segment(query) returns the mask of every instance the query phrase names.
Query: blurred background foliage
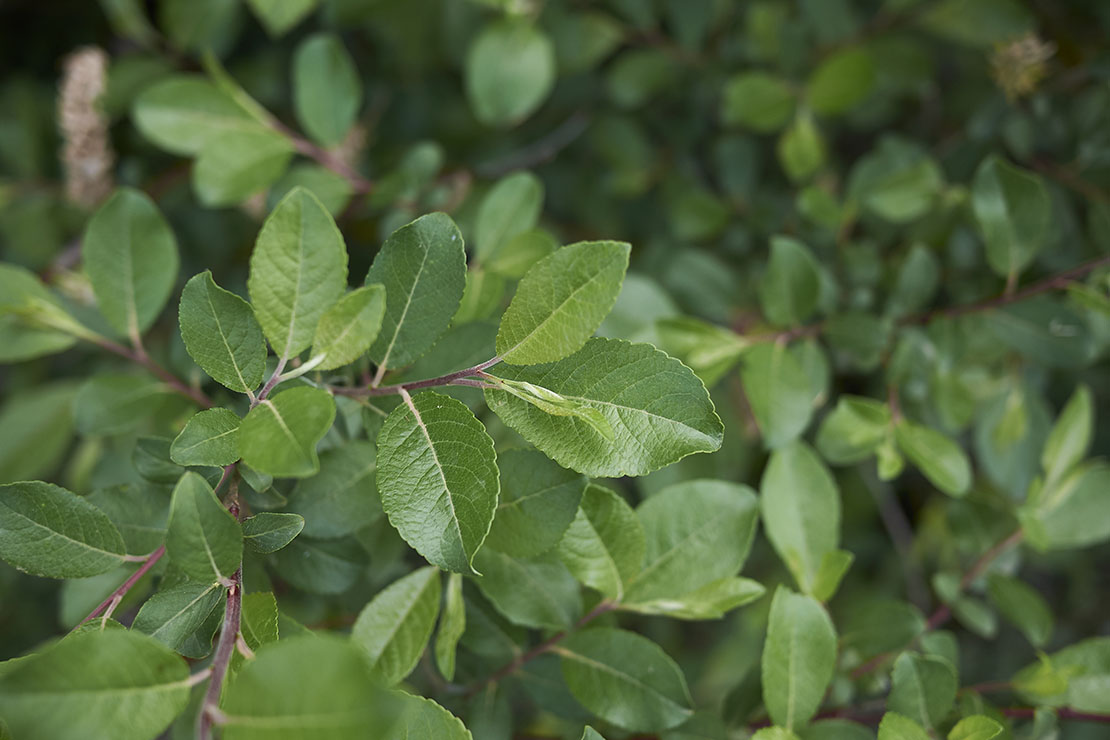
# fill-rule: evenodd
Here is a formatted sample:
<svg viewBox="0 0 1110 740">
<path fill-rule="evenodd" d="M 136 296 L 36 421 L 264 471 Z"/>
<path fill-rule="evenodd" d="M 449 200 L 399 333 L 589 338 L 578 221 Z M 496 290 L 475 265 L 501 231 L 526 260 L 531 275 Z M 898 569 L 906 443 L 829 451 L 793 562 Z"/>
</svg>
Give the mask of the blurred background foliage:
<svg viewBox="0 0 1110 740">
<path fill-rule="evenodd" d="M 181 279 L 207 268 L 240 290 L 261 218 L 290 186 L 306 184 L 334 211 L 348 244 L 353 277 L 363 275 L 385 235 L 424 212 L 448 210 L 476 250 L 460 323 L 480 323 L 500 310 L 521 267 L 557 243 L 606 238 L 633 243 L 631 275 L 603 334 L 658 343 L 706 378 L 727 428 L 725 445 L 624 486 L 634 501 L 677 481 L 708 476 L 758 485 L 767 450 L 805 435 L 835 464 L 836 426 L 821 440 L 840 395 L 862 396 L 957 443 L 974 467 L 967 497 L 940 495 L 949 450 L 882 438 L 835 471 L 843 503 L 843 546 L 856 558 L 831 609 L 846 652 L 858 661 L 901 644 L 897 631 L 927 615 L 978 554 L 1013 530 L 1054 418 L 1080 383 L 1092 388 L 1097 418 L 1108 419 L 1110 322 L 1110 4 L 1102 0 L 597 0 L 1 0 L 0 5 L 0 259 L 37 272 L 79 310 L 92 301 L 78 264 L 80 236 L 107 183 L 139 187 L 154 197 L 174 228 L 182 251 Z M 187 407 L 179 398 L 130 398 L 109 414 L 80 407 L 80 380 L 123 365 L 87 347 L 2 368 L 0 482 L 41 477 L 83 492 L 142 480 L 140 435 L 170 433 Z M 758 714 L 758 660 L 768 599 L 718 622 L 687 623 L 646 617 L 639 626 L 682 664 L 700 706 L 720 706 L 724 723 L 739 728 Z M 159 132 L 159 112 L 184 100 L 142 98 L 174 75 L 224 73 L 296 135 L 272 145 L 233 139 L 213 153 Z M 1057 616 L 1046 651 L 1110 631 L 1108 546 L 1075 549 L 1067 543 L 1022 553 L 1021 572 Z M 81 617 L 107 584 L 39 582 L 0 565 L 0 651 L 11 657 Z M 1007 677 L 1036 659 L 1028 640 L 999 617 L 995 601 L 961 596 L 955 626 L 964 685 Z M 107 53 L 100 123 L 108 143 L 100 169 L 59 134 L 59 87 L 68 55 L 91 44 Z M 340 598 L 301 595 L 294 576 L 282 603 L 306 623 L 323 624 L 353 610 L 400 571 L 378 567 Z M 151 351 L 185 375 L 195 374 L 167 314 Z M 745 574 L 769 584 L 789 574 L 761 539 Z M 496 183 L 509 215 L 499 233 L 482 232 L 479 213 Z M 380 564 L 403 556 L 384 536 L 368 546 Z M 509 706 L 467 718 L 477 738 Z M 1062 737 L 1102 737 L 1098 726 L 1071 724 Z M 1110 423 L 1095 424 L 1093 451 L 1107 450 Z M 539 691 L 532 698 L 555 716 L 562 698 Z M 849 681 L 837 679 L 831 699 L 854 695 Z M 545 663 L 537 661 L 531 688 L 543 686 Z M 1008 552 L 1002 571 L 1017 572 L 1018 557 Z M 1106 505 L 1093 505 L 1083 516 L 1107 517 Z M 122 434 L 105 435 L 108 416 Z"/>
</svg>

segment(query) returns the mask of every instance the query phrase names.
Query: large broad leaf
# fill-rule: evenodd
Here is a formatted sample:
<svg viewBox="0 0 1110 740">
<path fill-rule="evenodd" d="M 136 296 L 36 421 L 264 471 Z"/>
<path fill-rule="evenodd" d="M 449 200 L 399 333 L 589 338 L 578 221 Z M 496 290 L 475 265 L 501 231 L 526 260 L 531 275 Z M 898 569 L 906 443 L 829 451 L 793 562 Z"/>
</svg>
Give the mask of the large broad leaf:
<svg viewBox="0 0 1110 740">
<path fill-rule="evenodd" d="M 531 383 L 600 412 L 615 435 L 609 440 L 595 425 L 577 416 L 554 416 L 503 390 L 487 390 L 484 394 L 491 409 L 522 436 L 560 464 L 588 475 L 609 477 L 644 474 L 696 452 L 710 452 L 719 448 L 724 430 L 703 385 L 688 368 L 649 345 L 599 338 L 592 339 L 577 353 L 552 364 L 524 367 L 500 367 L 497 374 L 507 379 Z"/>
<path fill-rule="evenodd" d="M 368 350 L 380 331 L 386 304 L 384 287 L 380 285 L 370 285 L 358 289 L 344 296 L 322 316 L 316 328 L 311 355 L 313 359 L 320 358 L 316 367 L 322 370 L 337 368 L 352 362 L 361 356 Z"/>
<path fill-rule="evenodd" d="M 266 554 L 275 552 L 285 547 L 304 530 L 305 520 L 299 514 L 280 512 L 261 512 L 242 521 L 244 544 L 255 553 Z"/>
<path fill-rule="evenodd" d="M 533 450 L 513 449 L 498 456 L 501 486 L 501 497 L 486 545 L 513 556 L 527 558 L 549 550 L 558 544 L 567 528 L 574 519 L 586 484 L 586 477 L 561 467 L 539 452 Z"/>
<path fill-rule="evenodd" d="M 798 358 L 797 351 L 784 343 L 760 343 L 745 352 L 741 369 L 741 376 L 745 393 L 766 446 L 773 449 L 785 445 L 798 437 L 808 426 L 813 410 L 813 397 L 811 380 Z"/>
<path fill-rule="evenodd" d="M 493 443 L 484 427 L 462 402 L 431 391 L 409 397 L 390 414 L 379 433 L 377 482 L 386 514 L 405 540 L 433 564 L 445 569 L 465 573 L 473 572 L 472 562 L 489 531 L 498 501 L 499 479 Z"/>
<path fill-rule="evenodd" d="M 806 94 L 809 105 L 815 112 L 825 115 L 836 115 L 844 113 L 864 100 L 873 88 L 877 76 L 871 52 L 860 44 L 832 54 L 826 58 L 816 67 L 807 84 Z"/>
<path fill-rule="evenodd" d="M 533 113 L 550 93 L 556 79 L 556 64 L 553 44 L 544 33 L 528 22 L 507 20 L 497 23 L 488 24 L 472 44 L 467 54 L 465 68 L 466 91 L 471 107 L 479 121 L 487 124 L 504 126 L 516 123 Z"/>
<path fill-rule="evenodd" d="M 47 383 L 21 389 L 19 393 L 10 395 L 0 407 L 0 429 L 18 429 L 20 433 L 0 435 L 0 483 L 33 479 L 51 472 L 68 449 L 73 433 L 73 419 L 72 406 L 76 389 L 73 384 L 64 381 Z M 5 341 L 0 336 L 0 345 Z"/>
<path fill-rule="evenodd" d="M 463 239 L 456 225 L 445 213 L 431 213 L 391 233 L 376 256 L 366 278 L 366 284 L 381 283 L 386 289 L 386 308 L 380 332 L 371 347 L 370 356 L 378 366 L 403 367 L 424 354 L 448 328 L 463 296 L 466 271 Z"/>
<path fill-rule="evenodd" d="M 666 597 L 626 604 L 624 608 L 637 613 L 659 615 L 688 620 L 700 620 L 719 619 L 732 610 L 760 598 L 765 592 L 765 588 L 758 582 L 747 578 L 731 576 L 719 579 L 677 596 Z"/>
<path fill-rule="evenodd" d="M 53 311 L 64 312 L 58 300 L 32 272 L 22 267 L 0 263 L 0 363 L 18 362 L 62 351 L 70 347 L 76 342 L 76 338 L 70 333 L 42 327 L 29 323 L 22 314 L 26 312 L 37 314 L 37 307 L 48 306 Z"/>
<path fill-rule="evenodd" d="M 207 143 L 235 132 L 256 132 L 264 128 L 230 97 L 205 78 L 190 76 L 177 76 L 164 80 L 145 89 L 136 101 L 133 119 L 140 132 L 163 149 L 178 154 L 189 155 L 198 154 Z"/>
<path fill-rule="evenodd" d="M 948 713 L 955 701 L 958 684 L 955 668 L 943 657 L 929 655 L 919 655 L 907 652 L 899 656 L 894 665 L 891 690 L 887 700 L 887 709 L 911 718 L 926 728 L 935 728 Z"/>
<path fill-rule="evenodd" d="M 986 245 L 988 262 L 995 272 L 1004 277 L 1015 276 L 1030 263 L 1038 251 L 1047 242 L 1052 218 L 1052 206 L 1047 188 L 1038 176 L 1020 169 L 997 157 L 992 156 L 985 160 L 976 173 L 972 186 L 971 203 Z"/>
<path fill-rule="evenodd" d="M 1020 630 L 1034 647 L 1042 648 L 1051 636 L 1054 621 L 1052 612 L 1048 604 L 1038 591 L 1024 581 L 994 571 L 988 575 L 988 593 L 992 602 L 1000 614 Z"/>
<path fill-rule="evenodd" d="M 607 721 L 633 732 L 657 732 L 679 725 L 692 715 L 692 702 L 681 670 L 669 656 L 653 642 L 637 634 L 610 628 L 593 628 L 574 634 L 554 650 L 562 659 L 563 675 L 572 694 L 585 707 Z"/>
<path fill-rule="evenodd" d="M 649 498 L 636 510 L 646 535 L 646 555 L 643 568 L 628 587 L 625 600 L 633 603 L 680 597 L 713 581 L 735 574 L 745 561 L 754 538 L 758 505 L 754 493 L 745 486 L 719 481 L 703 480 L 673 485 Z"/>
<path fill-rule="evenodd" d="M 426 567 L 415 571 L 393 583 L 379 593 L 361 612 L 352 629 L 351 638 L 366 654 L 375 673 L 387 687 L 399 683 L 414 669 L 424 651 L 433 630 L 440 603 L 440 582 L 438 569 Z"/>
<path fill-rule="evenodd" d="M 330 214 L 315 196 L 299 186 L 284 197 L 267 218 L 259 234 L 251 258 L 248 288 L 257 318 L 275 351 L 285 358 L 291 358 L 310 346 L 318 322 L 326 310 L 340 298 L 346 286 L 347 256 L 342 236 Z"/>
<path fill-rule="evenodd" d="M 236 205 L 266 189 L 278 180 L 286 170 L 294 152 L 293 144 L 287 137 L 268 128 L 253 131 L 231 133 L 207 143 L 200 153 L 192 172 L 193 187 L 202 205 L 213 207 Z"/>
<path fill-rule="evenodd" d="M 544 194 L 543 183 L 531 172 L 519 171 L 510 174 L 498 180 L 484 197 L 479 207 L 474 228 L 475 260 L 485 264 L 499 249 L 513 238 L 530 230 L 535 226 L 542 209 Z"/>
<path fill-rule="evenodd" d="M 727 126 L 741 125 L 759 133 L 773 133 L 781 129 L 793 115 L 795 107 L 795 95 L 787 81 L 767 73 L 759 71 L 747 71 L 729 78 L 723 89 L 720 111 L 721 122 Z"/>
<path fill-rule="evenodd" d="M 191 578 L 203 582 L 226 581 L 241 564 L 243 544 L 241 526 L 217 498 L 208 483 L 198 473 L 188 472 L 182 476 L 174 491 L 169 521 L 167 525 L 166 548 L 171 561 Z"/>
<path fill-rule="evenodd" d="M 170 648 L 175 650 L 192 634 L 202 626 L 221 601 L 226 591 L 219 584 L 189 581 L 157 593 L 144 603 L 132 624 L 132 628 L 153 637 Z"/>
<path fill-rule="evenodd" d="M 878 729 L 878 740 L 931 740 L 929 733 L 913 720 L 895 712 L 887 712 L 883 716 Z"/>
<path fill-rule="evenodd" d="M 616 301 L 628 264 L 630 245 L 619 242 L 582 242 L 561 248 L 538 262 L 522 278 L 512 301 L 502 317 L 496 345 L 498 355 L 509 364 L 526 365 L 557 361 L 578 350 L 597 329 Z"/>
<path fill-rule="evenodd" d="M 435 640 L 434 654 L 437 666 L 448 682 L 454 679 L 457 645 L 466 629 L 466 612 L 462 589 L 462 574 L 454 573 L 449 576 L 445 592 L 442 612 Z"/>
<path fill-rule="evenodd" d="M 169 496 L 155 494 L 147 484 L 133 483 L 99 489 L 83 498 L 104 512 L 118 529 L 123 538 L 127 553 L 133 555 L 148 555 L 163 543 L 170 502 Z"/>
<path fill-rule="evenodd" d="M 364 440 L 353 440 L 342 446 L 327 450 L 320 455 L 320 470 L 318 474 L 300 481 L 289 496 L 287 510 L 302 515 L 305 520 L 304 535 L 309 537 L 336 538 L 351 534 L 375 521 L 382 513 L 380 499 L 375 485 L 376 463 L 376 451 L 373 444 Z"/>
<path fill-rule="evenodd" d="M 1059 479 L 1079 462 L 1087 452 L 1092 437 L 1094 421 L 1093 399 L 1090 387 L 1080 386 L 1076 390 L 1056 421 L 1045 443 L 1041 458 L 1041 463 L 1048 485 Z"/>
<path fill-rule="evenodd" d="M 820 604 L 812 598 L 794 593 L 780 586 L 773 599 L 762 659 L 762 679 L 763 695 L 767 710 L 775 724 L 792 730 L 803 726 L 813 717 L 821 703 L 835 668 L 837 653 L 837 637 L 830 618 Z"/>
<path fill-rule="evenodd" d="M 146 422 L 160 408 L 160 402 L 173 393 L 167 385 L 151 377 L 131 374 L 99 373 L 92 376 L 83 383 L 74 402 L 74 419 L 77 430 L 86 435 L 108 435 L 132 431 Z"/>
<path fill-rule="evenodd" d="M 840 532 L 840 497 L 835 481 L 815 453 L 802 441 L 777 450 L 771 457 L 760 484 L 760 502 L 762 519 L 769 539 L 780 557 L 789 568 L 801 590 L 811 594 L 824 558 L 838 547 Z"/>
<path fill-rule="evenodd" d="M 239 459 L 239 431 L 241 420 L 234 412 L 225 408 L 214 408 L 202 411 L 191 417 L 182 431 L 173 441 L 170 448 L 170 458 L 179 465 L 186 466 L 202 465 L 209 466 L 224 466 L 232 463 Z"/>
<path fill-rule="evenodd" d="M 286 740 L 359 740 L 382 737 L 397 717 L 398 702 L 376 685 L 363 655 L 348 639 L 316 633 L 262 645 L 254 660 L 248 661 L 225 689 L 221 706 L 222 737 L 228 740 L 271 740 L 277 731 Z"/>
<path fill-rule="evenodd" d="M 889 408 L 883 403 L 869 398 L 845 395 L 841 396 L 834 410 L 824 418 L 816 438 L 816 447 L 829 462 L 839 466 L 863 461 L 874 454 L 887 437 L 891 419 Z"/>
<path fill-rule="evenodd" d="M 1110 694 L 1105 690 L 1110 680 L 1110 637 L 1097 637 L 1082 640 L 1037 661 L 1018 672 L 1013 682 L 1019 693 L 1039 705 L 1056 707 L 1066 706 L 1078 711 L 1103 713 L 1110 712 Z"/>
<path fill-rule="evenodd" d="M 168 224 L 149 197 L 136 190 L 125 188 L 119 190 L 97 211 L 89 222 L 81 245 L 84 268 L 89 277 L 101 311 L 110 324 L 123 335 L 140 336 L 155 320 L 167 301 L 174 286 L 179 262 L 176 240 Z"/>
<path fill-rule="evenodd" d="M 576 516 L 559 542 L 558 555 L 576 579 L 618 602 L 622 600 L 626 586 L 635 576 L 643 565 L 646 543 L 643 526 L 633 510 L 615 491 L 591 483 L 586 489 Z"/>
<path fill-rule="evenodd" d="M 339 38 L 330 33 L 318 33 L 301 42 L 295 53 L 293 67 L 293 98 L 297 118 L 304 130 L 322 145 L 330 146 L 340 143 L 355 121 L 362 101 L 363 90 L 355 65 Z"/>
<path fill-rule="evenodd" d="M 321 388 L 297 387 L 277 394 L 271 399 L 264 400 L 248 413 L 240 426 L 239 441 L 242 458 L 252 468 L 276 477 L 307 477 L 315 474 L 320 468 L 315 446 L 332 426 L 336 409 L 333 396 Z"/>
<path fill-rule="evenodd" d="M 188 667 L 183 659 L 153 639 L 140 633 L 118 629 L 92 629 L 69 636 L 42 652 L 22 660 L 0 674 L 0 715 L 16 738 L 60 740 L 87 740 L 91 738 L 112 738 L 116 740 L 148 740 L 159 735 L 187 705 L 190 684 Z"/>
<path fill-rule="evenodd" d="M 1110 465 L 1096 461 L 1075 468 L 1061 480 L 1050 486 L 1035 487 L 1019 513 L 1028 541 L 1041 550 L 1063 549 L 1087 546 L 1110 539 L 1110 496 L 1105 495 L 1110 481 Z"/>
<path fill-rule="evenodd" d="M 485 547 L 474 560 L 475 568 L 483 574 L 476 582 L 480 590 L 505 617 L 514 623 L 529 627 L 563 629 L 570 627 L 580 615 L 581 603 L 578 584 L 561 561 L 551 554 L 530 560 L 518 559 Z"/>
<path fill-rule="evenodd" d="M 182 338 L 190 355 L 205 372 L 218 382 L 232 390 L 242 393 L 253 391 L 261 384 L 265 370 L 266 347 L 261 328 L 249 304 L 238 296 L 219 287 L 214 281 L 210 272 L 206 271 L 195 276 L 187 282 L 182 292 L 179 310 L 179 320 Z"/>
<path fill-rule="evenodd" d="M 47 483 L 37 481 L 16 483 L 0 486 L 0 557 L 16 568 L 35 575 L 59 578 L 81 578 L 97 575 L 114 569 L 122 563 L 125 547 L 122 537 L 107 515 L 87 501 L 67 490 Z"/>
<path fill-rule="evenodd" d="M 1002 733 L 1004 729 L 1001 723 L 985 715 L 980 714 L 964 717 L 949 731 L 948 740 L 991 740 Z"/>
<path fill-rule="evenodd" d="M 791 237 L 777 236 L 771 240 L 771 252 L 767 270 L 759 284 L 759 296 L 764 315 L 772 323 L 779 326 L 797 325 L 809 317 L 815 309 L 819 295 L 820 276 L 817 262 L 807 247 Z"/>
</svg>

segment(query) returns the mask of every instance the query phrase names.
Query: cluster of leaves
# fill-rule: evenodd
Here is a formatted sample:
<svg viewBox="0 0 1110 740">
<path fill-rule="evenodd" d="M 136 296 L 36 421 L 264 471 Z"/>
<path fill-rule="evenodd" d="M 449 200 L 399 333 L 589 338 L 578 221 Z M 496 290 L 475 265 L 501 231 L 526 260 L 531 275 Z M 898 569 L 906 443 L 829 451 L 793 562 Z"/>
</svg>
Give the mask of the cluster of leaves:
<svg viewBox="0 0 1110 740">
<path fill-rule="evenodd" d="M 58 34 L 10 44 L 47 51 L 48 66 L 0 82 L 0 211 L 0 361 L 7 363 L 0 427 L 0 693 L 0 738 L 458 738 L 887 740 L 1096 737 L 1110 718 L 1110 648 L 1096 568 L 1110 540 L 1110 465 L 1090 456 L 1107 434 L 1096 422 L 1110 340 L 1109 90 L 1101 46 L 1110 15 L 1098 0 L 1069 2 L 1072 20 L 1021 0 L 607 0 L 590 4 L 558 0 L 103 0 Z M 100 114 L 112 125 L 120 188 L 89 213 L 63 199 L 47 117 L 56 56 L 79 42 L 74 27 L 116 40 Z"/>
</svg>

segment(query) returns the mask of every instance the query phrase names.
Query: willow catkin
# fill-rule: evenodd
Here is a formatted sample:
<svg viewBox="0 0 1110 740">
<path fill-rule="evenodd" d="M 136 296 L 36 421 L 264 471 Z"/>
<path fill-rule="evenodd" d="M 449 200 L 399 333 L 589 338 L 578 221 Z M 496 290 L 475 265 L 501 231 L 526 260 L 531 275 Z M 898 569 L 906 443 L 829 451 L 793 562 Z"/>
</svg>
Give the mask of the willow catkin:
<svg viewBox="0 0 1110 740">
<path fill-rule="evenodd" d="M 65 174 L 66 195 L 70 201 L 87 208 L 93 208 L 106 198 L 113 188 L 112 168 L 115 162 L 108 135 L 108 118 L 98 106 L 98 100 L 106 89 L 108 56 L 102 49 L 95 47 L 82 47 L 65 58 L 63 75 L 60 85 L 58 103 L 58 122 L 64 143 L 62 155 Z"/>
</svg>

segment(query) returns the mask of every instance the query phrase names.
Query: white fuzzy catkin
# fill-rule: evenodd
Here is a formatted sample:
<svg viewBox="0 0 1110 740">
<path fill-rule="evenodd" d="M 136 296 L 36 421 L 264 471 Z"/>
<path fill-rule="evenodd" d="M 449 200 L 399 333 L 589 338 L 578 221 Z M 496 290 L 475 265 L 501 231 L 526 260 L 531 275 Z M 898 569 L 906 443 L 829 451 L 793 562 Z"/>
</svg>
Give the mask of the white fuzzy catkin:
<svg viewBox="0 0 1110 740">
<path fill-rule="evenodd" d="M 86 208 L 94 208 L 112 192 L 114 158 L 109 139 L 107 117 L 97 103 L 106 89 L 108 56 L 101 48 L 84 46 L 65 57 L 63 75 L 60 85 L 58 101 L 58 122 L 64 143 L 62 157 L 65 173 L 65 186 L 67 199 Z"/>
</svg>

